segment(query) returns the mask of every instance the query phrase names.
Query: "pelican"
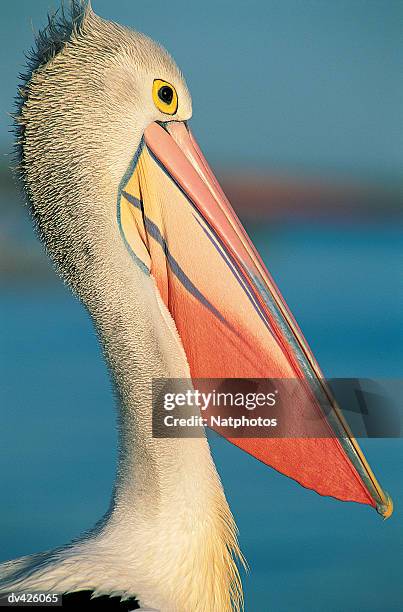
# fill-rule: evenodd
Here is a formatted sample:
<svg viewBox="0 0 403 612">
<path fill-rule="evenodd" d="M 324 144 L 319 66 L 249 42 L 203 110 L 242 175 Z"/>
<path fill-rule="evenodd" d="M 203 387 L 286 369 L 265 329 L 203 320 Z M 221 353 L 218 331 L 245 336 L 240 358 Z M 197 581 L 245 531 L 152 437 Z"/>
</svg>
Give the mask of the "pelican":
<svg viewBox="0 0 403 612">
<path fill-rule="evenodd" d="M 37 230 L 59 274 L 86 308 L 93 320 L 118 397 L 119 459 L 114 491 L 108 512 L 92 530 L 65 546 L 0 564 L 0 591 L 67 593 L 88 589 L 95 595 L 135 597 L 141 606 L 165 612 L 226 612 L 244 607 L 239 567 L 243 560 L 238 543 L 236 526 L 204 435 L 192 438 L 154 437 L 152 381 L 171 380 L 181 390 L 181 381 L 199 378 L 289 378 L 303 380 L 311 394 L 307 410 L 317 410 L 319 394 L 330 396 L 318 366 L 292 316 L 199 149 L 188 124 L 192 114 L 192 100 L 183 75 L 167 51 L 146 36 L 96 16 L 89 3 L 73 0 L 68 14 L 52 17 L 39 37 L 20 91 L 16 116 L 18 169 Z M 391 501 L 378 483 L 351 434 L 308 439 L 230 438 L 233 444 L 320 494 L 371 505 L 384 516 L 391 514 Z M 332 401 L 332 428 L 345 434 L 347 426 Z M 218 108 L 212 97 L 210 119 L 215 123 L 226 110 Z M 298 419 L 298 403 L 292 407 Z"/>
</svg>

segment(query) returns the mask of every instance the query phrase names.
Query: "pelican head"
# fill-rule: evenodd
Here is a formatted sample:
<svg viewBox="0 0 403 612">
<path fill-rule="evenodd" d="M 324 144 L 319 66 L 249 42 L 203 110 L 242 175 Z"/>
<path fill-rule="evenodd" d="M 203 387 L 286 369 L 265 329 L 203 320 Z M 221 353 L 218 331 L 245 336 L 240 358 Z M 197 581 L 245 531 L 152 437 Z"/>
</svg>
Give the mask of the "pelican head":
<svg viewBox="0 0 403 612">
<path fill-rule="evenodd" d="M 109 222 L 116 222 L 116 191 L 139 146 L 147 127 L 154 122 L 187 121 L 192 115 L 192 101 L 184 78 L 174 61 L 165 49 L 147 36 L 98 17 L 93 11 L 90 3 L 72 2 L 70 18 L 53 19 L 48 29 L 38 37 L 37 48 L 32 57 L 30 74 L 20 89 L 20 111 L 16 118 L 18 133 L 19 168 L 38 229 L 58 269 L 67 282 L 78 289 L 82 267 L 87 265 L 100 231 L 93 233 L 87 221 L 90 216 L 95 224 L 102 215 L 102 229 Z M 87 206 L 90 200 L 94 204 L 89 211 Z"/>
<path fill-rule="evenodd" d="M 103 520 L 90 532 L 61 549 L 8 562 L 0 567 L 0 590 L 65 592 L 91 588 L 93 593 L 137 597 L 141 603 L 164 612 L 227 612 L 242 608 L 242 591 L 236 559 L 241 559 L 236 527 L 204 435 L 196 438 L 153 437 L 152 425 L 152 380 L 170 379 L 181 389 L 181 379 L 214 378 L 260 378 L 299 379 L 304 383 L 289 404 L 293 423 L 308 416 L 319 420 L 318 438 L 231 438 L 232 442 L 250 454 L 319 493 L 375 506 L 385 515 L 391 510 L 388 501 L 340 416 L 318 366 L 287 307 L 199 149 L 189 127 L 193 106 L 185 80 L 170 55 L 148 37 L 98 17 L 88 4 L 74 0 L 69 17 L 53 18 L 38 38 L 27 76 L 20 89 L 19 108 L 16 118 L 20 174 L 40 237 L 60 274 L 84 304 L 94 322 L 117 393 L 119 408 L 119 464 L 111 505 Z M 324 404 L 337 436 L 329 436 L 329 423 L 321 415 Z"/>
</svg>

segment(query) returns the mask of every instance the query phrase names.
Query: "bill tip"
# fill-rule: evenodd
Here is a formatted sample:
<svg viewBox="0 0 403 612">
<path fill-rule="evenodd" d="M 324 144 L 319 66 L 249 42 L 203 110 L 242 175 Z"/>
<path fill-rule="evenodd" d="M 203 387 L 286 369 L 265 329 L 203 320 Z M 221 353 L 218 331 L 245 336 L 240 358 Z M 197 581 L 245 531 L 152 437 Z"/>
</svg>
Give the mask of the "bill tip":
<svg viewBox="0 0 403 612">
<path fill-rule="evenodd" d="M 391 498 L 388 493 L 385 492 L 385 498 L 383 502 L 384 503 L 378 504 L 376 508 L 378 513 L 384 518 L 385 521 L 387 519 L 392 515 L 393 511 L 393 502 Z"/>
</svg>

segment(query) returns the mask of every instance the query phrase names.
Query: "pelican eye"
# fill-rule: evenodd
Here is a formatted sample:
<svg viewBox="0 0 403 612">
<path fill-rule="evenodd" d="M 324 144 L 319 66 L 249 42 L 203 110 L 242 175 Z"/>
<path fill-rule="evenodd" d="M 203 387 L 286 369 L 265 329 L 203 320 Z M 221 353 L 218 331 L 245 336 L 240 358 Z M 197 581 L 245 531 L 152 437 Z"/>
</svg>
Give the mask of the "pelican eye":
<svg viewBox="0 0 403 612">
<path fill-rule="evenodd" d="M 159 79 L 155 79 L 153 85 L 153 99 L 154 103 L 158 110 L 165 114 L 172 115 L 176 113 L 178 105 L 178 99 L 176 91 L 174 87 L 169 83 L 165 81 Z"/>
<path fill-rule="evenodd" d="M 171 103 L 174 95 L 172 88 L 168 86 L 162 86 L 158 91 L 158 95 L 159 97 L 164 103 L 169 104 Z"/>
</svg>

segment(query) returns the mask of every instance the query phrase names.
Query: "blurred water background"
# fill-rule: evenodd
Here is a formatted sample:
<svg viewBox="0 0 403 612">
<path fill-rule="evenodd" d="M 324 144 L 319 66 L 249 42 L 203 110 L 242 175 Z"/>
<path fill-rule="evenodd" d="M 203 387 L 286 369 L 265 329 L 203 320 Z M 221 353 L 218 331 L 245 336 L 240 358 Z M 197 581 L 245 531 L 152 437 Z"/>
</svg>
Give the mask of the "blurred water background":
<svg viewBox="0 0 403 612">
<path fill-rule="evenodd" d="M 402 375 L 402 254 L 401 191 L 402 135 L 401 25 L 402 1 L 277 1 L 172 3 L 93 0 L 98 14 L 135 27 L 165 43 L 185 72 L 194 98 L 193 128 L 206 155 L 211 160 L 327 376 L 396 378 Z M 55 275 L 33 233 L 28 215 L 9 175 L 10 158 L 4 157 L 0 175 L 0 265 L 2 289 L 0 303 L 0 491 L 0 560 L 49 548 L 63 543 L 91 526 L 106 510 L 114 476 L 116 441 L 114 399 L 89 318 Z M 390 611 L 402 609 L 403 522 L 402 441 L 395 439 L 360 440 L 374 471 L 395 500 L 395 514 L 385 523 L 370 508 L 322 498 L 262 465 L 224 442 L 212 437 L 213 453 L 240 530 L 241 545 L 252 569 L 244 581 L 247 612 L 324 611 Z M 0 145 L 5 154 L 10 148 L 11 136 L 7 131 L 17 75 L 32 40 L 30 18 L 36 28 L 42 24 L 51 0 L 25 1 L 1 6 L 2 82 L 0 97 L 3 118 Z"/>
</svg>

